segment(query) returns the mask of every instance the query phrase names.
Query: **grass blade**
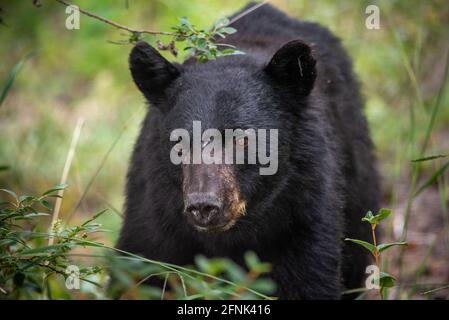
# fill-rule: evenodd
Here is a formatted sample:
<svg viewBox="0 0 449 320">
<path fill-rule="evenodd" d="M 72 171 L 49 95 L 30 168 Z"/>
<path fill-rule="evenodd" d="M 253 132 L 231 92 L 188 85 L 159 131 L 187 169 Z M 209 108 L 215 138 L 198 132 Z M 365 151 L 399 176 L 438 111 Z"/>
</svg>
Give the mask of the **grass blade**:
<svg viewBox="0 0 449 320">
<path fill-rule="evenodd" d="M 12 68 L 7 77 L 6 81 L 0 94 L 0 108 L 7 96 L 13 84 L 18 73 L 22 67 L 25 62 L 31 57 L 34 55 L 34 51 L 26 55 Z"/>
<path fill-rule="evenodd" d="M 449 155 L 445 154 L 440 154 L 442 155 L 437 155 L 424 157 L 412 160 L 410 161 L 414 163 L 421 162 L 429 161 L 437 159 L 442 158 L 448 157 Z"/>
<path fill-rule="evenodd" d="M 449 168 L 449 161 L 447 161 L 447 162 L 436 171 L 435 171 L 429 179 L 416 191 L 414 196 L 416 197 L 417 196 L 427 188 L 437 181 L 440 176 Z"/>
<path fill-rule="evenodd" d="M 346 238 L 345 241 L 349 241 L 357 244 L 363 247 L 368 250 L 373 254 L 375 252 L 376 248 L 374 245 L 362 240 Z"/>
<path fill-rule="evenodd" d="M 403 246 L 407 245 L 407 242 L 392 242 L 394 243 L 379 244 L 377 247 L 377 249 L 379 253 L 384 251 L 391 247 L 396 246 Z"/>
</svg>

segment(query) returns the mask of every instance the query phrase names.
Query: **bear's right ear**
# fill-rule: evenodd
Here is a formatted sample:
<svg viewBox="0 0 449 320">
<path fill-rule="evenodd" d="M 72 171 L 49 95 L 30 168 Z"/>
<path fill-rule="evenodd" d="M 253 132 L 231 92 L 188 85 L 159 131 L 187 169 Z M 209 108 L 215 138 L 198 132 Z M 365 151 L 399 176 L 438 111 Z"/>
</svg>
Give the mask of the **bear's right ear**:
<svg viewBox="0 0 449 320">
<path fill-rule="evenodd" d="M 313 88 L 316 77 L 316 61 L 312 55 L 310 46 L 299 40 L 295 40 L 287 43 L 276 52 L 265 69 L 267 73 L 279 82 L 289 87 L 305 96 L 309 95 Z"/>
<path fill-rule="evenodd" d="M 180 75 L 180 71 L 176 66 L 172 64 L 159 54 L 159 52 L 144 41 L 140 41 L 135 45 L 130 54 L 129 60 L 130 70 L 134 81 L 139 89 L 151 103 L 156 103 L 161 99 L 163 99 L 165 90 L 170 83 Z"/>
</svg>

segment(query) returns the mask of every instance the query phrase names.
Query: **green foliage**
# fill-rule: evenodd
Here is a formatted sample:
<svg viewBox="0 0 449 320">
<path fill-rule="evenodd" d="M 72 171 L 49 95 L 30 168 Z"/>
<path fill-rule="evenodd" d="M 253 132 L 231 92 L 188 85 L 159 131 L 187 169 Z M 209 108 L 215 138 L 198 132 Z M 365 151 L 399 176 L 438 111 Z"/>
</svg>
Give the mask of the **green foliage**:
<svg viewBox="0 0 449 320">
<path fill-rule="evenodd" d="M 372 244 L 365 241 L 356 239 L 346 238 L 345 241 L 349 241 L 357 244 L 363 247 L 372 253 L 374 253 L 376 249 L 376 247 Z"/>
<path fill-rule="evenodd" d="M 109 41 L 118 44 L 135 43 L 141 40 L 144 34 L 165 36 L 170 35 L 174 39 L 167 44 L 163 44 L 161 40 L 156 41 L 159 50 L 169 50 L 176 58 L 178 51 L 175 43 L 187 41 L 187 46 L 184 50 L 188 50 L 190 54 L 201 62 L 209 60 L 214 60 L 219 57 L 228 55 L 243 54 L 243 52 L 237 50 L 234 46 L 227 44 L 217 42 L 218 38 L 224 39 L 227 35 L 235 33 L 237 30 L 229 26 L 231 22 L 228 18 L 221 18 L 214 23 L 212 28 L 208 30 L 200 29 L 196 28 L 186 17 L 182 17 L 179 24 L 171 28 L 173 32 L 154 31 L 144 30 L 136 30 L 116 23 L 110 20 L 87 11 L 83 9 L 79 9 L 81 13 L 93 18 L 122 30 L 126 30 L 129 34 L 127 40 L 119 42 Z M 69 3 L 61 0 L 57 1 L 68 6 Z M 225 49 L 221 49 L 218 47 L 225 47 Z"/>
<path fill-rule="evenodd" d="M 407 245 L 407 242 L 392 242 L 394 243 L 389 243 L 381 244 L 377 245 L 377 251 L 380 253 L 392 247 L 397 246 L 403 246 Z"/>
<path fill-rule="evenodd" d="M 66 188 L 66 185 L 57 185 L 37 197 L 25 195 L 18 196 L 12 191 L 5 189 L 0 189 L 4 193 L 9 195 L 10 201 L 1 201 L 0 214 L 0 287 L 2 292 L 9 298 L 39 298 L 47 289 L 47 279 L 54 275 L 67 278 L 66 269 L 71 263 L 67 255 L 68 252 L 75 248 L 95 245 L 102 246 L 94 243 L 87 244 L 82 241 L 90 234 L 100 231 L 100 225 L 93 222 L 103 211 L 79 226 L 73 227 L 64 227 L 61 221 L 57 221 L 51 228 L 51 232 L 39 232 L 35 231 L 34 217 L 48 216 L 51 209 L 49 198 L 58 197 L 55 193 Z M 98 273 L 101 269 L 97 267 L 80 268 L 80 279 L 84 279 L 90 275 Z M 53 239 L 53 244 L 45 244 L 46 239 Z"/>
<path fill-rule="evenodd" d="M 391 275 L 385 272 L 380 272 L 379 281 L 379 285 L 381 289 L 380 288 L 381 292 L 384 288 L 389 288 L 394 287 L 394 286 L 396 279 Z"/>
<path fill-rule="evenodd" d="M 362 221 L 365 221 L 371 224 L 372 225 L 376 225 L 386 218 L 391 214 L 391 210 L 389 209 L 381 208 L 383 209 L 380 209 L 377 215 L 372 215 L 374 214 L 370 211 L 368 211 L 366 215 L 362 219 Z"/>
<path fill-rule="evenodd" d="M 197 29 L 186 17 L 182 17 L 178 25 L 172 28 L 175 33 L 173 42 L 182 42 L 186 41 L 187 45 L 184 50 L 188 51 L 193 56 L 197 58 L 201 63 L 210 60 L 214 60 L 220 57 L 228 55 L 244 54 L 231 45 L 217 42 L 219 38 L 223 39 L 228 35 L 237 32 L 236 28 L 229 27 L 230 21 L 226 18 L 222 18 L 215 22 L 210 30 Z M 160 49 L 169 48 L 176 56 L 176 51 L 173 45 L 170 45 L 166 47 L 159 47 Z"/>
<path fill-rule="evenodd" d="M 371 212 L 373 211 L 368 211 L 364 217 L 361 220 L 370 224 L 372 232 L 373 244 L 362 240 L 346 238 L 345 241 L 349 241 L 361 246 L 368 250 L 374 258 L 378 269 L 380 271 L 378 276 L 373 278 L 373 283 L 378 285 L 380 294 L 382 299 L 384 297 L 384 293 L 386 288 L 390 288 L 394 286 L 396 279 L 391 275 L 381 270 L 381 253 L 385 251 L 390 248 L 397 246 L 404 246 L 408 244 L 405 242 L 396 242 L 381 244 L 377 244 L 376 236 L 375 231 L 380 222 L 381 222 L 390 216 L 392 211 L 389 209 L 381 208 L 376 215 Z"/>
<path fill-rule="evenodd" d="M 61 220 L 56 220 L 48 232 L 36 230 L 35 218 L 49 215 L 52 209 L 49 198 L 60 197 L 56 193 L 68 185 L 57 185 L 38 196 L 18 195 L 11 190 L 0 189 L 10 199 L 0 202 L 0 298 L 45 298 L 50 299 L 55 295 L 54 291 L 59 293 L 58 297 L 70 298 L 61 282 L 52 281 L 56 276 L 65 281 L 70 274 L 67 268 L 74 265 L 79 269 L 78 280 L 98 287 L 96 288 L 82 286 L 81 289 L 97 298 L 114 298 L 176 299 L 268 299 L 275 288 L 271 279 L 263 277 L 270 269 L 270 265 L 261 262 L 254 253 L 248 252 L 245 256 L 247 271 L 228 259 L 208 259 L 202 256 L 197 257 L 195 266 L 183 267 L 151 260 L 107 246 L 99 242 L 89 240 L 89 236 L 105 231 L 96 220 L 107 211 L 101 211 L 78 226 L 66 227 Z M 91 262 L 89 266 L 78 268 L 79 262 L 72 259 L 77 255 L 81 257 L 95 256 L 99 258 Z M 164 283 L 163 289 L 140 285 L 152 277 L 161 279 Z M 75 253 L 80 251 L 85 252 L 88 248 L 105 250 L 107 254 Z M 107 285 L 107 273 L 115 280 Z"/>
<path fill-rule="evenodd" d="M 112 280 L 108 290 L 107 296 L 123 299 L 180 299 L 184 300 L 203 299 L 274 299 L 270 296 L 275 289 L 274 281 L 263 276 L 272 269 L 268 264 L 260 262 L 254 253 L 249 252 L 244 256 L 247 263 L 247 269 L 244 269 L 229 259 L 219 258 L 213 258 L 209 259 L 203 256 L 196 256 L 195 265 L 185 267 L 154 261 L 118 250 L 122 255 L 109 255 L 105 264 L 109 266 L 109 270 Z M 145 281 L 158 281 L 163 284 L 162 288 L 142 285 Z"/>
</svg>

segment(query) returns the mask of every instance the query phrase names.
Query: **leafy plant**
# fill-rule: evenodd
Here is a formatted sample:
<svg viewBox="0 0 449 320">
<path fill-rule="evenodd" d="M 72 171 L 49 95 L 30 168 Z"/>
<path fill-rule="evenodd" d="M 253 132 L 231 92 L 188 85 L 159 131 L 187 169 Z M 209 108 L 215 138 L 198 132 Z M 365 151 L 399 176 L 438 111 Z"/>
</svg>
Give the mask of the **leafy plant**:
<svg viewBox="0 0 449 320">
<path fill-rule="evenodd" d="M 345 241 L 349 241 L 359 245 L 366 249 L 371 253 L 374 258 L 376 266 L 379 271 L 379 275 L 373 278 L 374 284 L 378 285 L 379 289 L 379 293 L 382 300 L 385 295 L 385 289 L 393 287 L 396 279 L 391 275 L 381 270 L 381 254 L 388 249 L 395 246 L 403 246 L 408 244 L 405 242 L 397 242 L 381 244 L 377 244 L 376 233 L 376 229 L 379 223 L 391 215 L 391 209 L 381 208 L 378 213 L 374 215 L 371 211 L 368 211 L 363 219 L 361 220 L 370 224 L 371 228 L 373 243 L 370 243 L 362 240 L 346 238 Z"/>
<path fill-rule="evenodd" d="M 180 299 L 184 300 L 209 299 L 274 299 L 268 295 L 273 293 L 275 289 L 274 283 L 271 279 L 263 277 L 271 268 L 269 264 L 261 262 L 253 252 L 246 252 L 245 257 L 247 271 L 227 258 L 207 258 L 203 256 L 196 256 L 195 265 L 184 267 L 150 260 L 127 253 L 121 256 L 109 256 L 110 273 L 113 280 L 108 289 L 108 295 L 116 298 L 127 299 L 139 299 L 143 298 L 160 299 Z M 151 286 L 143 286 L 144 282 Z"/>
<path fill-rule="evenodd" d="M 90 234 L 100 231 L 101 226 L 93 221 L 105 211 L 103 211 L 85 222 L 81 226 L 69 227 L 64 227 L 61 220 L 56 221 L 49 232 L 40 232 L 35 230 L 34 218 L 48 216 L 52 208 L 48 200 L 52 197 L 59 197 L 55 193 L 60 190 L 64 189 L 67 185 L 58 185 L 46 191 L 38 197 L 24 195 L 18 196 L 12 191 L 5 189 L 0 189 L 4 193 L 8 194 L 12 200 L 0 202 L 0 291 L 9 298 L 37 298 L 49 289 L 48 280 L 52 275 L 58 275 L 66 279 L 68 274 L 66 272 L 67 267 L 72 264 L 67 253 L 77 247 L 101 245 L 93 243 L 87 244 L 83 240 Z M 82 281 L 88 276 L 99 272 L 102 268 L 96 267 L 79 269 L 79 277 Z M 49 245 L 44 242 L 52 237 L 55 241 Z"/>
<path fill-rule="evenodd" d="M 270 265 L 260 262 L 255 253 L 249 252 L 245 255 L 247 271 L 228 259 L 208 259 L 201 256 L 197 257 L 195 266 L 184 267 L 147 259 L 139 256 L 89 239 L 89 235 L 103 231 L 100 224 L 95 222 L 106 210 L 101 211 L 80 225 L 71 227 L 64 226 L 63 220 L 57 220 L 45 232 L 37 228 L 43 224 L 35 222 L 36 218 L 49 216 L 52 209 L 50 198 L 60 197 L 57 193 L 68 185 L 57 185 L 38 196 L 18 195 L 12 191 L 5 189 L 0 189 L 11 200 L 0 202 L 0 298 L 29 299 L 41 298 L 48 299 L 53 298 L 53 290 L 56 286 L 55 278 L 70 280 L 70 269 L 74 264 L 77 268 L 77 277 L 81 282 L 93 285 L 93 287 L 81 286 L 81 291 L 102 299 L 110 297 L 157 299 L 269 299 L 269 295 L 274 291 L 274 283 L 269 279 L 261 277 L 270 270 Z M 73 257 L 95 257 L 91 266 L 78 268 L 79 263 Z M 59 298 L 77 298 L 64 290 L 59 281 L 58 292 L 55 296 Z M 162 288 L 153 286 L 142 286 L 151 278 L 157 278 L 164 282 Z M 84 250 L 89 247 L 105 250 L 107 253 L 93 254 Z M 107 275 L 111 276 L 115 281 L 109 283 Z"/>
<path fill-rule="evenodd" d="M 227 35 L 235 33 L 238 30 L 229 26 L 232 22 L 227 18 L 220 18 L 214 23 L 212 28 L 206 30 L 198 28 L 189 22 L 188 18 L 184 17 L 180 18 L 180 23 L 172 28 L 173 32 L 169 32 L 146 30 L 142 29 L 140 30 L 128 27 L 115 22 L 78 7 L 79 12 L 85 15 L 114 27 L 128 32 L 126 40 L 121 42 L 114 42 L 119 44 L 134 43 L 141 40 L 144 34 L 156 36 L 171 36 L 172 40 L 165 44 L 159 39 L 156 42 L 159 50 L 166 50 L 177 56 L 178 51 L 176 47 L 176 42 L 187 42 L 187 46 L 184 50 L 189 51 L 198 61 L 203 62 L 209 60 L 214 60 L 219 57 L 228 55 L 245 54 L 238 50 L 233 45 L 216 42 L 221 38 L 224 39 Z M 260 7 L 264 2 L 246 10 L 248 13 Z M 66 6 L 71 6 L 71 4 L 63 0 L 55 0 Z M 239 16 L 245 16 L 245 12 Z"/>
<path fill-rule="evenodd" d="M 186 17 L 182 17 L 178 25 L 172 28 L 175 32 L 174 39 L 168 47 L 173 51 L 174 46 L 174 42 L 181 42 L 186 41 L 188 46 L 184 49 L 188 51 L 201 62 L 209 60 L 213 60 L 219 57 L 230 55 L 243 54 L 243 52 L 238 50 L 232 45 L 215 42 L 219 38 L 224 38 L 228 35 L 237 32 L 237 30 L 229 26 L 230 20 L 226 18 L 222 18 L 215 22 L 212 28 L 208 30 L 199 29 L 192 25 Z M 163 49 L 165 48 L 160 46 L 159 49 Z M 224 49 L 219 48 L 224 46 Z"/>
</svg>

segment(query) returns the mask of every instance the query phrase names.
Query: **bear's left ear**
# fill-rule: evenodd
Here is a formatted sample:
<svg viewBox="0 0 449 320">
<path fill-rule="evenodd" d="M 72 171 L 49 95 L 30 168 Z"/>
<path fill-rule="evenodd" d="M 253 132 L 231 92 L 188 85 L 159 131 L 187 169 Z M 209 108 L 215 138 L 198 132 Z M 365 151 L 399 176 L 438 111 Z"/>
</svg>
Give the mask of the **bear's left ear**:
<svg viewBox="0 0 449 320">
<path fill-rule="evenodd" d="M 306 44 L 298 40 L 295 40 L 287 43 L 276 52 L 269 63 L 265 68 L 266 72 L 275 79 L 284 85 L 297 89 L 299 93 L 305 96 L 309 95 L 313 88 L 316 77 L 316 61 L 311 54 L 311 48 Z"/>
<path fill-rule="evenodd" d="M 140 90 L 151 103 L 158 103 L 164 96 L 164 91 L 180 74 L 180 68 L 166 60 L 166 59 L 159 54 L 159 52 L 144 41 L 140 41 L 135 46 L 130 53 L 129 60 L 130 70 L 135 83 Z"/>
</svg>

